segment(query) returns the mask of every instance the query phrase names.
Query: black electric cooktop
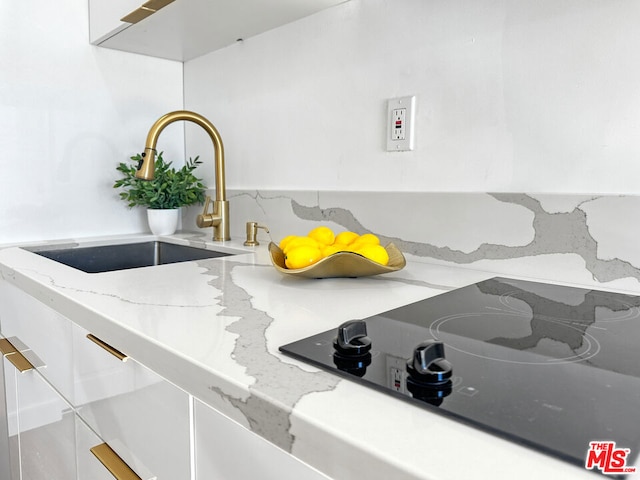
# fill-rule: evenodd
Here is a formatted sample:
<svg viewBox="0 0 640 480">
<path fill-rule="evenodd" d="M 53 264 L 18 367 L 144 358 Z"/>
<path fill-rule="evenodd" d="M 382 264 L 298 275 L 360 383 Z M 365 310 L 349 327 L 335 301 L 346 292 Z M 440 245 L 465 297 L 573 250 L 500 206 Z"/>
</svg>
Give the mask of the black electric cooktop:
<svg viewBox="0 0 640 480">
<path fill-rule="evenodd" d="M 434 411 L 442 413 L 586 468 L 588 463 L 593 471 L 624 478 L 625 469 L 636 466 L 640 445 L 640 297 L 630 295 L 523 281 L 497 277 L 420 301 L 362 320 L 347 322 L 340 327 L 281 347 L 283 353 Z"/>
</svg>

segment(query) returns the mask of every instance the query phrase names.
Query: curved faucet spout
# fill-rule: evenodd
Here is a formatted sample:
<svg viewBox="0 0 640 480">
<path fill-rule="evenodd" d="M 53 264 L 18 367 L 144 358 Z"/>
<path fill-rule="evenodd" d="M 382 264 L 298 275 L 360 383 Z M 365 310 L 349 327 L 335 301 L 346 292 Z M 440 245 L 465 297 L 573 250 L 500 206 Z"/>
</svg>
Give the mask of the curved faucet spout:
<svg viewBox="0 0 640 480">
<path fill-rule="evenodd" d="M 154 179 L 154 171 L 157 140 L 166 126 L 177 121 L 190 121 L 197 124 L 205 130 L 213 143 L 216 192 L 216 198 L 213 202 L 213 212 L 209 214 L 208 210 L 211 198 L 207 197 L 203 213 L 197 217 L 197 224 L 199 228 L 213 227 L 214 233 L 213 240 L 230 240 L 229 225 L 229 206 L 226 197 L 224 149 L 221 137 L 214 125 L 204 117 L 194 112 L 183 110 L 166 113 L 154 123 L 148 133 L 142 160 L 135 177 L 146 180 Z"/>
</svg>

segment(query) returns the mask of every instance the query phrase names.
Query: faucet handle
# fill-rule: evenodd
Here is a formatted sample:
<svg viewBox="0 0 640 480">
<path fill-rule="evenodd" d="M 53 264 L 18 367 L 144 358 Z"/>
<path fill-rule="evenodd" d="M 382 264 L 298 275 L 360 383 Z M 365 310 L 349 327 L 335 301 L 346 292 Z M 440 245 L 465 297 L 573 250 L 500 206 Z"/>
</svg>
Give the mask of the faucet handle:
<svg viewBox="0 0 640 480">
<path fill-rule="evenodd" d="M 211 202 L 211 197 L 207 195 L 205 201 L 203 212 L 196 217 L 196 223 L 199 228 L 205 228 L 213 226 L 214 222 L 214 215 L 211 213 L 209 213 L 209 206 Z"/>
<path fill-rule="evenodd" d="M 229 204 L 228 200 L 212 200 L 210 196 L 207 196 L 202 214 L 198 215 L 196 219 L 196 223 L 199 228 L 213 227 L 213 240 L 218 241 L 225 241 L 231 239 L 229 229 Z M 209 213 L 209 205 L 213 203 L 212 211 Z"/>
<path fill-rule="evenodd" d="M 257 246 L 260 244 L 257 240 L 257 231 L 259 228 L 264 229 L 269 234 L 269 230 L 265 225 L 260 225 L 256 222 L 246 222 L 246 240 L 244 243 L 245 246 Z"/>
</svg>

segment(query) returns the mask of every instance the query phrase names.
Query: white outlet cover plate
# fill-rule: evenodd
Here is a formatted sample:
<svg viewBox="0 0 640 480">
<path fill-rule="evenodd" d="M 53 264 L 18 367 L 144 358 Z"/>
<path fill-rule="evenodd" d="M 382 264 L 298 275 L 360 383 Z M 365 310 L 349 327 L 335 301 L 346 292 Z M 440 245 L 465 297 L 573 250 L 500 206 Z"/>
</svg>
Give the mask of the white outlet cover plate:
<svg viewBox="0 0 640 480">
<path fill-rule="evenodd" d="M 414 129 L 416 96 L 407 96 L 390 99 L 388 100 L 387 117 L 387 136 L 386 141 L 387 151 L 409 151 L 414 149 Z M 393 111 L 398 109 L 406 109 L 405 116 L 404 135 L 404 139 L 393 139 L 396 129 L 396 120 Z"/>
</svg>

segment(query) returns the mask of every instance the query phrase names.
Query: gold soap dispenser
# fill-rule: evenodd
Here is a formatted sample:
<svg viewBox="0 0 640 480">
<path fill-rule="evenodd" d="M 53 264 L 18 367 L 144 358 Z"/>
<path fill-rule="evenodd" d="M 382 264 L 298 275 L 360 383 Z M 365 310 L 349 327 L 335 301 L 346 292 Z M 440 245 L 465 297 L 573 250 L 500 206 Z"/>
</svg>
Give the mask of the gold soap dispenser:
<svg viewBox="0 0 640 480">
<path fill-rule="evenodd" d="M 269 234 L 269 230 L 265 225 L 260 225 L 256 222 L 250 221 L 246 223 L 246 240 L 244 243 L 245 246 L 258 246 L 259 244 L 257 237 L 257 229 L 264 229 Z"/>
</svg>

